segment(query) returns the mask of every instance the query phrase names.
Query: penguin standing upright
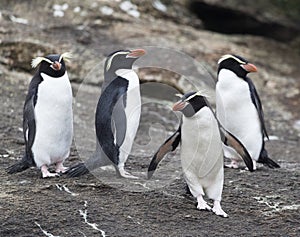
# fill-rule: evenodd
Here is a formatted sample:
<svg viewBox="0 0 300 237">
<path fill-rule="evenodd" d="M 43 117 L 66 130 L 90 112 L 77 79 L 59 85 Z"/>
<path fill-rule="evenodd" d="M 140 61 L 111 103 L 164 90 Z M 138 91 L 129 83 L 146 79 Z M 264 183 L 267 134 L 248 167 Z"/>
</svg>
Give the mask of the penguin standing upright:
<svg viewBox="0 0 300 237">
<path fill-rule="evenodd" d="M 254 171 L 256 168 L 256 162 L 262 163 L 272 168 L 279 168 L 279 165 L 268 157 L 268 154 L 265 148 L 264 137 L 268 137 L 264 121 L 264 117 L 261 102 L 255 87 L 252 81 L 247 75 L 248 73 L 257 71 L 256 66 L 250 63 L 245 59 L 236 55 L 227 54 L 227 55 L 222 56 L 218 62 L 219 66 L 218 71 L 218 80 L 216 86 L 216 111 L 217 117 L 223 127 L 241 141 L 248 151 L 253 161 Z M 239 157 L 236 151 L 226 146 L 224 146 L 225 157 L 231 158 L 231 164 L 227 167 L 238 168 L 238 164 L 237 161 Z"/>
<path fill-rule="evenodd" d="M 104 67 L 104 82 L 101 95 L 97 104 L 95 120 L 96 138 L 96 150 L 90 158 L 83 163 L 77 164 L 68 171 L 68 177 L 75 177 L 83 175 L 99 167 L 113 164 L 119 176 L 127 178 L 137 178 L 125 171 L 124 166 L 132 147 L 139 123 L 141 112 L 141 104 L 139 78 L 132 68 L 133 64 L 137 59 L 145 54 L 145 50 L 141 49 L 133 50 L 122 50 L 111 53 L 107 58 Z"/>
<path fill-rule="evenodd" d="M 223 153 L 221 136 L 226 138 L 224 141 L 228 144 L 236 146 L 244 158 L 251 169 L 251 158 L 239 141 L 238 141 L 223 129 L 219 130 L 218 122 L 205 97 L 201 96 L 200 92 L 185 93 L 178 102 L 173 105 L 173 110 L 182 112 L 183 114 L 181 125 L 177 131 L 160 147 L 152 159 L 148 169 L 148 179 L 152 176 L 155 169 L 166 153 L 175 150 L 179 143 L 181 143 L 181 149 L 180 154 L 183 171 L 185 179 L 192 194 L 197 200 L 198 204 L 197 208 L 201 210 L 211 210 L 216 214 L 227 218 L 227 214 L 222 209 L 220 204 L 223 186 L 224 175 L 223 166 Z M 212 209 L 203 199 L 204 194 L 215 201 Z"/>
<path fill-rule="evenodd" d="M 49 55 L 45 57 L 38 57 L 32 61 L 32 67 L 36 67 L 40 65 L 30 83 L 23 110 L 23 131 L 25 142 L 25 153 L 22 160 L 8 168 L 8 173 L 13 173 L 20 172 L 34 165 L 41 169 L 43 178 L 56 176 L 60 173 L 64 173 L 68 169 L 62 165 L 69 154 L 72 141 L 73 131 L 72 93 L 71 85 L 69 79 L 66 69 L 65 63 L 71 56 L 68 52 L 60 55 Z M 56 164 L 56 168 L 55 173 L 49 173 L 48 166 L 52 164 Z"/>
</svg>

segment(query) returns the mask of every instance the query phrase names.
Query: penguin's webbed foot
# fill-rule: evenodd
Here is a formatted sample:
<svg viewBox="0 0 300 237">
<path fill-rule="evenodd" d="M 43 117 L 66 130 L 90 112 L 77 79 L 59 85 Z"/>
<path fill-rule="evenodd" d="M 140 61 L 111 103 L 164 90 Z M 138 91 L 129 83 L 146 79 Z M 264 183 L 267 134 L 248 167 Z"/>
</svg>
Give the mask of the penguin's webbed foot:
<svg viewBox="0 0 300 237">
<path fill-rule="evenodd" d="M 57 177 L 61 176 L 57 173 L 52 173 L 48 171 L 49 172 L 42 172 L 42 178 L 46 178 Z"/>
<path fill-rule="evenodd" d="M 234 160 L 233 159 L 229 165 L 225 165 L 226 168 L 231 168 L 235 169 L 239 168 L 238 161 Z"/>
<path fill-rule="evenodd" d="M 198 198 L 197 196 L 197 203 L 198 201 L 197 208 L 197 209 L 202 210 L 206 210 L 210 211 L 212 209 L 203 198 L 201 194 Z"/>
<path fill-rule="evenodd" d="M 56 168 L 55 172 L 58 173 L 63 173 L 67 172 L 69 168 L 64 166 L 63 167 L 63 162 L 59 162 L 57 163 L 56 164 Z"/>
<path fill-rule="evenodd" d="M 48 167 L 45 165 L 44 164 L 41 168 L 42 174 L 42 178 L 48 178 L 55 177 L 59 177 L 59 174 L 57 173 L 53 173 L 49 172 Z"/>
<path fill-rule="evenodd" d="M 214 205 L 212 209 L 213 212 L 217 215 L 222 217 L 226 217 L 224 218 L 228 217 L 228 214 L 223 211 L 223 209 L 222 209 L 219 201 L 214 201 Z"/>
<path fill-rule="evenodd" d="M 123 169 L 119 169 L 118 171 L 120 172 L 118 172 L 120 177 L 124 178 L 135 179 L 140 179 L 138 177 L 131 174 Z"/>
</svg>

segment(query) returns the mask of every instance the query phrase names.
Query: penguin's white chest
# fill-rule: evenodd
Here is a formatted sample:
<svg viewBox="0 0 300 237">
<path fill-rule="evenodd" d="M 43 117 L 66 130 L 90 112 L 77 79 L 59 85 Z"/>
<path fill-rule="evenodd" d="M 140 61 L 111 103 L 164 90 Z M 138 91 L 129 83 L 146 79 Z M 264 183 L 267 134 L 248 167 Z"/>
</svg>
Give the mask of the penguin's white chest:
<svg viewBox="0 0 300 237">
<path fill-rule="evenodd" d="M 210 198 L 214 200 L 221 200 L 221 196 L 223 187 L 223 154 L 221 141 L 217 122 L 212 112 L 208 107 L 204 107 L 196 114 L 190 118 L 183 117 L 181 133 L 182 133 L 181 142 L 181 158 L 182 166 L 186 181 L 193 196 L 195 197 L 206 194 Z"/>
<path fill-rule="evenodd" d="M 226 130 L 230 132 L 238 138 L 248 150 L 253 159 L 257 159 L 261 150 L 262 140 L 261 127 L 257 111 L 252 101 L 248 83 L 245 81 L 239 78 L 231 70 L 222 69 L 219 74 L 216 86 L 216 105 L 217 117 Z"/>
<path fill-rule="evenodd" d="M 128 80 L 128 86 L 126 94 L 126 100 L 125 111 L 127 123 L 125 139 L 120 149 L 122 150 L 120 157 L 120 163 L 124 163 L 127 159 L 127 157 L 130 153 L 139 124 L 141 112 L 140 84 L 138 76 L 133 70 L 123 69 L 119 69 L 116 73 L 117 75 L 122 77 Z"/>
<path fill-rule="evenodd" d="M 192 173 L 199 178 L 204 177 L 209 173 L 214 170 L 216 163 L 222 163 L 222 145 L 219 132 L 217 123 L 215 118 L 211 110 L 207 107 L 203 107 L 198 113 L 193 116 L 189 118 L 183 117 L 182 128 L 181 151 L 181 156 L 182 166 L 185 173 L 187 172 Z M 219 168 L 218 167 L 216 171 L 217 173 Z"/>
<path fill-rule="evenodd" d="M 127 135 L 131 136 L 135 136 L 136 131 L 138 127 L 140 118 L 141 111 L 141 107 L 140 88 L 139 79 L 137 75 L 133 70 L 124 69 L 120 69 L 117 71 L 117 75 L 122 77 L 128 80 L 128 86 L 126 94 L 126 103 L 125 110 L 127 122 Z"/>
<path fill-rule="evenodd" d="M 36 135 L 32 149 L 35 161 L 38 167 L 44 164 L 48 165 L 59 161 L 63 161 L 68 155 L 72 141 L 73 129 L 72 95 L 72 91 L 67 72 L 60 78 L 52 78 L 45 74 L 41 73 L 43 80 L 38 87 L 37 100 L 35 107 Z"/>
<path fill-rule="evenodd" d="M 124 70 L 118 70 L 118 74 L 123 77 L 127 79 L 129 84 L 128 85 L 126 96 L 126 104 L 125 111 L 127 119 L 127 121 L 132 119 L 136 121 L 138 123 L 141 111 L 141 107 L 140 88 L 139 79 L 136 73 L 132 70 L 128 70 L 122 69 Z"/>
</svg>

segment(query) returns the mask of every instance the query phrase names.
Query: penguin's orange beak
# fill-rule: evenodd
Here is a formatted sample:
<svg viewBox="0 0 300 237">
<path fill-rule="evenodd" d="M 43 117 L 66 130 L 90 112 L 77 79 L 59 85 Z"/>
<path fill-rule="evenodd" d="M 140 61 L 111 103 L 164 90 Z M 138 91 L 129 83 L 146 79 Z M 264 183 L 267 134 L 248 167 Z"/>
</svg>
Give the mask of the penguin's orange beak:
<svg viewBox="0 0 300 237">
<path fill-rule="evenodd" d="M 134 58 L 138 58 L 144 55 L 145 53 L 146 55 L 146 51 L 143 49 L 134 49 L 136 50 L 131 50 L 130 53 L 126 56 Z"/>
<path fill-rule="evenodd" d="M 175 111 L 180 111 L 184 109 L 186 105 L 186 102 L 184 101 L 180 101 L 176 102 L 173 106 L 172 110 Z"/>
<path fill-rule="evenodd" d="M 52 62 L 52 66 L 54 70 L 59 71 L 61 68 L 61 63 L 57 61 L 56 60 L 53 64 Z"/>
<path fill-rule="evenodd" d="M 247 64 L 241 65 L 247 72 L 257 72 L 257 68 L 254 64 L 248 63 Z"/>
</svg>

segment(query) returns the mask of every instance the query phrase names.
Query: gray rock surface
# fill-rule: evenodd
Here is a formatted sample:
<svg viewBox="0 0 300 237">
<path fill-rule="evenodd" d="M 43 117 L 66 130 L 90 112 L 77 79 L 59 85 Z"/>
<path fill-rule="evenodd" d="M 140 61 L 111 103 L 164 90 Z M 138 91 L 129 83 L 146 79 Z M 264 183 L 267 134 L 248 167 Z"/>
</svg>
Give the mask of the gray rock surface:
<svg viewBox="0 0 300 237">
<path fill-rule="evenodd" d="M 55 236 L 100 236 L 103 230 L 109 236 L 299 236 L 299 165 L 300 141 L 299 122 L 300 118 L 299 43 L 295 40 L 291 42 L 281 42 L 260 36 L 242 35 L 227 35 L 205 30 L 202 22 L 186 8 L 188 1 L 161 1 L 167 9 L 160 7 L 158 1 L 132 0 L 128 8 L 119 6 L 126 1 L 89 0 L 85 1 L 27 1 L 5 0 L 0 2 L 0 76 L 1 80 L 0 97 L 1 110 L 0 185 L 0 236 L 42 236 L 41 228 Z M 88 157 L 94 147 L 93 114 L 100 92 L 103 79 L 103 61 L 108 53 L 115 49 L 145 47 L 149 53 L 137 63 L 137 71 L 142 81 L 143 112 L 140 126 L 133 150 L 126 169 L 140 177 L 138 181 L 119 180 L 115 178 L 112 171 L 105 170 L 102 180 L 89 175 L 76 179 L 63 178 L 43 180 L 38 177 L 38 172 L 35 168 L 16 175 L 7 175 L 4 169 L 21 157 L 24 147 L 21 129 L 23 102 L 27 91 L 28 83 L 34 72 L 30 67 L 31 58 L 42 55 L 70 51 L 75 55 L 72 62 L 67 65 L 74 93 L 75 139 L 68 165 L 72 165 Z M 246 58 L 258 67 L 258 73 L 250 75 L 258 89 L 264 108 L 267 128 L 272 139 L 267 142 L 267 148 L 272 158 L 280 162 L 281 170 L 271 170 L 261 166 L 256 173 L 225 169 L 223 208 L 229 215 L 229 219 L 221 219 L 208 212 L 199 212 L 195 207 L 195 200 L 186 196 L 179 161 L 179 150 L 169 155 L 159 168 L 155 180 L 147 181 L 145 175 L 151 156 L 163 140 L 177 128 L 179 118 L 170 111 L 170 104 L 176 100 L 173 93 L 199 89 L 210 95 L 209 100 L 214 104 L 214 81 L 219 57 L 227 53 L 236 53 Z M 88 212 L 87 222 L 81 213 Z M 99 224 L 96 228 L 86 223 Z"/>
</svg>

